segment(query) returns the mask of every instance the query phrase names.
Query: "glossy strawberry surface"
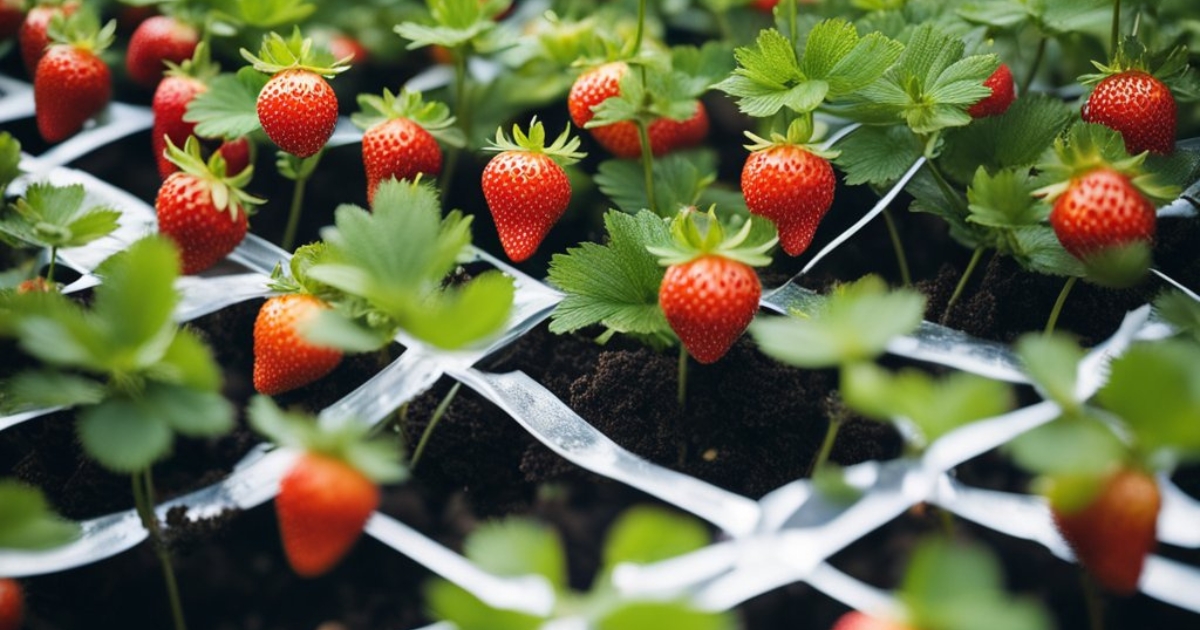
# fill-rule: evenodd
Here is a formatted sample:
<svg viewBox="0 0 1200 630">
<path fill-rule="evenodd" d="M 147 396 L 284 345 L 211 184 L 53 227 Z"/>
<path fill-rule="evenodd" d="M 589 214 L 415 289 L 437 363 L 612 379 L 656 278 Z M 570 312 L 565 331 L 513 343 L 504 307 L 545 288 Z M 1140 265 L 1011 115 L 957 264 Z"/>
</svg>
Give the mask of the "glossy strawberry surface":
<svg viewBox="0 0 1200 630">
<path fill-rule="evenodd" d="M 329 571 L 349 550 L 360 536 L 366 521 L 379 504 L 380 494 L 377 485 L 345 462 L 309 452 L 299 459 L 281 481 L 279 494 L 276 498 L 276 510 L 284 551 L 293 570 L 301 576 L 314 577 Z"/>
<path fill-rule="evenodd" d="M 173 240 L 180 249 L 183 274 L 195 274 L 210 268 L 229 253 L 244 239 L 248 225 L 248 219 L 245 211 L 240 209 L 235 212 L 230 209 L 218 210 L 214 205 L 211 185 L 208 181 L 184 172 L 178 172 L 169 176 L 160 188 L 155 202 L 159 231 Z"/>
<path fill-rule="evenodd" d="M 253 331 L 253 347 L 254 351 L 253 380 L 256 392 L 272 396 L 298 388 L 320 379 L 336 368 L 342 359 L 342 352 L 336 349 L 315 345 L 303 337 L 302 326 L 309 322 L 328 306 L 317 297 L 307 294 L 287 294 L 272 297 L 263 304 L 256 318 Z"/>
<path fill-rule="evenodd" d="M 51 143 L 62 141 L 80 131 L 85 123 L 108 105 L 112 94 L 111 73 L 108 67 L 101 59 L 88 49 L 67 44 L 57 44 L 49 48 L 38 63 L 34 79 L 34 96 L 37 127 L 43 139 Z"/>
<path fill-rule="evenodd" d="M 158 83 L 152 101 L 153 124 L 151 138 L 152 146 L 160 177 L 164 179 L 179 169 L 165 157 L 166 137 L 177 146 L 183 146 L 187 138 L 194 133 L 196 124 L 183 119 L 188 105 L 195 96 L 205 91 L 207 86 L 195 78 L 179 76 L 168 76 Z"/>
<path fill-rule="evenodd" d="M 972 118 L 982 118 L 1003 114 L 1010 107 L 1016 96 L 1016 90 L 1012 73 L 1007 64 L 1002 63 L 983 84 L 991 90 L 991 94 L 974 104 L 966 111 Z"/>
<path fill-rule="evenodd" d="M 173 17 L 162 15 L 150 17 L 140 23 L 131 36 L 126 55 L 126 69 L 131 79 L 142 86 L 151 87 L 157 84 L 167 68 L 165 62 L 180 63 L 187 59 L 191 58 L 199 41 L 199 34 L 195 28 Z"/>
<path fill-rule="evenodd" d="M 1083 121 L 1101 124 L 1120 132 L 1125 141 L 1127 151 L 1134 155 L 1147 151 L 1167 155 L 1174 151 L 1177 122 L 1177 104 L 1170 90 L 1163 82 L 1146 72 L 1131 70 L 1107 77 L 1099 82 L 1081 110 Z"/>
<path fill-rule="evenodd" d="M 1075 257 L 1082 259 L 1102 250 L 1139 241 L 1152 242 L 1156 232 L 1156 215 L 1154 205 L 1137 190 L 1126 176 L 1110 168 L 1097 168 L 1070 182 L 1068 189 L 1055 202 L 1048 220 L 1063 247 Z"/>
<path fill-rule="evenodd" d="M 257 113 L 263 129 L 269 138 L 285 151 L 301 158 L 310 157 L 322 149 L 332 134 L 337 122 L 338 104 L 334 90 L 323 77 L 304 69 L 293 69 L 280 72 L 270 79 L 257 98 Z"/>
<path fill-rule="evenodd" d="M 677 334 L 689 353 L 701 363 L 713 363 L 722 357 L 745 330 L 757 311 L 761 290 L 761 284 L 755 271 L 749 265 L 710 253 L 685 263 L 673 265 L 668 268 L 660 286 L 659 303 L 672 329 Z"/>
<path fill-rule="evenodd" d="M 380 182 L 388 178 L 403 179 L 414 179 L 419 173 L 434 177 L 440 173 L 442 164 L 442 151 L 435 138 L 416 122 L 406 118 L 392 118 L 373 126 L 364 133 L 362 143 L 363 160 L 368 186 L 368 201 L 373 200 L 375 191 Z"/>
<path fill-rule="evenodd" d="M 832 205 L 836 186 L 836 177 L 829 161 L 797 145 L 777 145 L 749 154 L 741 172 L 741 188 L 748 207 L 752 213 L 769 219 L 776 225 L 782 247 L 788 255 L 797 256 L 808 248 L 821 221 Z"/>
<path fill-rule="evenodd" d="M 565 211 L 570 201 L 571 191 L 570 183 L 564 170 L 547 155 L 523 151 L 505 151 L 492 158 L 484 169 L 482 176 L 482 188 L 487 205 L 492 215 L 505 253 L 512 261 L 519 262 L 532 256 L 552 227 Z"/>
</svg>

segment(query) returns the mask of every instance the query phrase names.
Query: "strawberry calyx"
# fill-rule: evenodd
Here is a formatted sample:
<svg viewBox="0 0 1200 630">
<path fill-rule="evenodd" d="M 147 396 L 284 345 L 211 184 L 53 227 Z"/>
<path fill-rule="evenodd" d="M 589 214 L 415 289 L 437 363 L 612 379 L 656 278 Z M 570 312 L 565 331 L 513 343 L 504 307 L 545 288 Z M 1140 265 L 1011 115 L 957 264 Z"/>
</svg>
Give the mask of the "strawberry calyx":
<svg viewBox="0 0 1200 630">
<path fill-rule="evenodd" d="M 249 423 L 259 432 L 280 446 L 320 455 L 346 463 L 376 483 L 391 483 L 403 481 L 408 475 L 408 471 L 401 461 L 401 456 L 396 444 L 385 438 L 373 438 L 371 424 L 346 416 L 323 416 L 318 419 L 305 414 L 282 410 L 270 397 L 258 395 L 251 400 L 248 407 Z"/>
<path fill-rule="evenodd" d="M 1143 168 L 1147 153 L 1130 156 L 1119 133 L 1099 124 L 1081 122 L 1074 125 L 1068 134 L 1056 139 L 1051 157 L 1037 166 L 1051 183 L 1035 191 L 1034 196 L 1044 198 L 1051 203 L 1068 190 L 1073 181 L 1097 169 L 1107 168 L 1126 176 L 1137 190 L 1155 204 L 1166 203 L 1176 198 L 1180 191 L 1178 187 L 1162 183 L 1159 177 Z"/>
<path fill-rule="evenodd" d="M 303 37 L 298 27 L 293 29 L 292 35 L 286 40 L 274 31 L 264 36 L 263 43 L 257 56 L 244 48 L 240 50 L 241 55 L 257 70 L 269 75 L 274 75 L 287 70 L 304 70 L 327 78 L 331 78 L 349 69 L 349 57 L 336 61 L 329 51 L 315 47 L 312 39 Z"/>
<path fill-rule="evenodd" d="M 1174 88 L 1190 69 L 1187 47 L 1182 45 L 1166 50 L 1154 52 L 1149 51 L 1142 42 L 1133 36 L 1128 36 L 1119 43 L 1116 51 L 1108 64 L 1093 60 L 1092 64 L 1099 72 L 1082 75 L 1077 80 L 1084 85 L 1093 85 L 1108 77 L 1128 72 L 1143 72 L 1160 80 L 1170 88 Z"/>
<path fill-rule="evenodd" d="M 268 284 L 269 288 L 280 293 L 292 293 L 313 295 L 324 301 L 329 302 L 341 295 L 336 289 L 311 277 L 307 271 L 313 267 L 326 261 L 328 246 L 324 241 L 316 241 L 297 248 L 288 262 L 288 269 L 286 274 L 280 262 L 272 271 Z"/>
<path fill-rule="evenodd" d="M 570 135 L 571 126 L 569 122 L 561 134 L 550 144 L 546 146 L 546 134 L 544 126 L 535 116 L 531 121 L 528 133 L 523 132 L 518 124 L 514 124 L 511 140 L 504 134 L 502 128 L 498 128 L 495 139 L 484 150 L 497 152 L 520 151 L 546 155 L 561 166 L 573 164 L 586 157 L 586 153 L 578 151 L 581 142 L 578 136 Z"/>
<path fill-rule="evenodd" d="M 163 60 L 168 69 L 164 71 L 164 76 L 169 76 L 194 79 L 202 83 L 206 84 L 220 74 L 220 66 L 212 60 L 210 48 L 207 42 L 201 41 L 197 45 L 191 58 L 178 63 L 167 60 Z"/>
<path fill-rule="evenodd" d="M 840 156 L 840 151 L 824 148 L 819 144 L 812 141 L 815 134 L 815 124 L 811 113 L 797 118 L 790 123 L 785 134 L 780 134 L 772 130 L 769 139 L 757 135 L 750 131 L 744 131 L 745 135 L 753 142 L 744 146 L 747 150 L 754 152 L 768 149 L 779 146 L 797 146 L 817 156 L 827 160 L 832 160 Z"/>
<path fill-rule="evenodd" d="M 226 162 L 220 151 L 214 151 L 206 162 L 200 155 L 200 143 L 194 135 L 188 137 L 183 148 L 179 148 L 167 136 L 165 156 L 183 172 L 207 182 L 210 186 L 213 204 L 218 211 L 228 211 L 235 221 L 239 212 L 252 213 L 252 207 L 266 201 L 248 193 L 244 189 L 253 176 L 253 166 L 249 165 L 237 174 L 231 175 L 226 174 Z"/>
<path fill-rule="evenodd" d="M 647 251 L 659 258 L 659 264 L 665 266 L 683 264 L 707 255 L 716 255 L 754 267 L 767 266 L 773 259 L 766 253 L 777 244 L 779 238 L 775 237 L 756 245 L 745 245 L 752 230 L 752 219 L 748 218 L 734 235 L 727 237 L 725 228 L 716 217 L 714 206 L 706 212 L 700 212 L 695 207 L 682 208 L 671 221 L 670 229 L 673 239 L 672 244 L 667 246 L 647 246 Z"/>
<path fill-rule="evenodd" d="M 111 46 L 114 40 L 117 26 L 116 20 L 110 20 L 101 27 L 97 14 L 90 10 L 81 10 L 68 14 L 59 11 L 51 19 L 47 26 L 47 35 L 51 44 L 65 44 L 97 55 Z"/>
<path fill-rule="evenodd" d="M 362 110 L 351 115 L 351 119 L 354 124 L 365 130 L 389 120 L 404 118 L 412 121 L 419 125 L 440 141 L 456 146 L 461 146 L 465 143 L 460 130 L 454 127 L 456 120 L 445 103 L 440 101 L 426 101 L 421 92 L 408 90 L 402 87 L 398 93 L 393 93 L 385 87 L 381 95 L 371 94 L 359 94 L 356 100 Z"/>
</svg>

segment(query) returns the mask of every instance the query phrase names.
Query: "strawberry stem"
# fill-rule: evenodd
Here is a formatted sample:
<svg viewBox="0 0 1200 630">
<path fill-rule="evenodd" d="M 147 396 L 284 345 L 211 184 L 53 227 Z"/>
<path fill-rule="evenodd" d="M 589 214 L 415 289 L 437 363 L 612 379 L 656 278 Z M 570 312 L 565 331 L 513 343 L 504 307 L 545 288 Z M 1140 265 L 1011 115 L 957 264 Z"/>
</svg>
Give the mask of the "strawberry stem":
<svg viewBox="0 0 1200 630">
<path fill-rule="evenodd" d="M 454 91 L 456 115 L 459 126 L 467 145 L 470 146 L 470 112 L 467 91 L 468 74 L 467 69 L 467 50 L 463 47 L 455 47 L 451 52 L 453 57 L 455 77 Z M 447 204 L 454 177 L 462 151 L 458 148 L 452 146 L 448 148 L 445 163 L 440 177 L 443 206 Z"/>
<path fill-rule="evenodd" d="M 163 538 L 159 521 L 154 509 L 154 489 L 151 469 L 148 467 L 132 474 L 131 479 L 136 511 L 149 535 L 155 553 L 159 560 L 168 594 L 175 630 L 187 630 L 177 583 L 168 549 Z"/>
<path fill-rule="evenodd" d="M 58 246 L 51 246 L 48 266 L 45 278 L 48 284 L 52 286 L 54 281 L 53 278 L 56 267 L 57 255 Z"/>
<path fill-rule="evenodd" d="M 1019 87 L 1018 95 L 1023 95 L 1027 93 L 1031 86 L 1039 69 L 1044 57 L 1048 43 L 1048 38 L 1043 35 L 1040 39 L 1036 50 L 1034 59 Z"/>
<path fill-rule="evenodd" d="M 648 207 L 651 212 L 658 214 L 656 197 L 654 188 L 653 173 L 653 156 L 646 122 L 639 118 L 636 123 L 641 150 L 641 159 L 643 167 L 644 179 L 647 197 Z"/>
<path fill-rule="evenodd" d="M 1043 332 L 1047 336 L 1054 332 L 1059 317 L 1068 296 L 1078 279 L 1076 276 L 1071 276 L 1066 282 L 1060 292 L 1051 312 Z"/>
<path fill-rule="evenodd" d="M 811 478 L 826 465 L 830 456 L 842 423 L 843 417 L 842 413 L 835 412 L 829 415 L 827 428 L 820 448 L 809 468 L 808 475 Z"/>
<path fill-rule="evenodd" d="M 900 237 L 899 231 L 895 221 L 888 209 L 885 208 L 882 213 L 897 260 L 898 268 L 901 278 L 903 286 L 912 286 L 912 279 L 904 247 Z"/>
<path fill-rule="evenodd" d="M 294 182 L 292 199 L 289 211 L 288 219 L 282 239 L 281 246 L 284 250 L 289 252 L 293 250 L 300 217 L 302 213 L 305 190 L 308 177 L 298 177 Z"/>
<path fill-rule="evenodd" d="M 429 440 L 433 433 L 436 427 L 444 416 L 449 406 L 456 396 L 461 386 L 461 382 L 456 382 L 442 400 L 434 412 L 429 423 L 426 427 L 421 436 L 411 458 L 408 466 L 410 471 L 415 471 Z"/>
<path fill-rule="evenodd" d="M 630 57 L 636 56 L 640 50 L 644 36 L 647 6 L 647 0 L 639 0 L 638 7 L 636 30 L 632 49 L 630 53 Z"/>
<path fill-rule="evenodd" d="M 984 247 L 980 246 L 975 248 L 971 258 L 966 268 L 960 278 L 942 313 L 939 323 L 946 325 L 953 308 L 961 296 L 969 279 L 980 261 L 984 252 Z"/>
<path fill-rule="evenodd" d="M 1103 630 L 1104 626 L 1103 603 L 1095 579 L 1089 574 L 1087 570 L 1080 567 L 1080 576 L 1083 595 L 1085 602 L 1090 630 Z"/>
<path fill-rule="evenodd" d="M 1114 0 L 1113 7 L 1113 11 L 1111 23 L 1111 33 L 1110 38 L 1111 54 L 1115 56 L 1119 48 L 1120 36 L 1120 22 L 1121 0 Z"/>
<path fill-rule="evenodd" d="M 688 353 L 685 346 L 681 342 L 678 362 L 677 387 L 677 400 L 681 411 L 686 408 L 687 386 L 687 379 Z"/>
</svg>

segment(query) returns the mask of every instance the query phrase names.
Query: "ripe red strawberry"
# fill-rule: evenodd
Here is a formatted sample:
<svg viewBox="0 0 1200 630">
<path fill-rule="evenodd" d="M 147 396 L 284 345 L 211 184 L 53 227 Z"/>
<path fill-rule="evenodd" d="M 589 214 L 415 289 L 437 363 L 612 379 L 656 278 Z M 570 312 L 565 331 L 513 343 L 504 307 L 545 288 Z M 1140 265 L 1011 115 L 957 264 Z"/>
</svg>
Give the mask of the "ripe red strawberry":
<svg viewBox="0 0 1200 630">
<path fill-rule="evenodd" d="M 168 75 L 159 83 L 152 100 L 152 110 L 154 118 L 151 139 L 160 177 L 164 179 L 179 168 L 166 157 L 166 137 L 175 145 L 183 145 L 189 136 L 193 135 L 196 124 L 183 119 L 188 105 L 194 97 L 207 89 L 206 85 L 197 78 L 184 75 Z"/>
<path fill-rule="evenodd" d="M 628 69 L 628 65 L 620 60 L 603 64 L 585 71 L 574 82 L 568 93 L 568 110 L 573 123 L 582 130 L 594 116 L 593 108 L 609 98 L 620 95 L 620 79 Z"/>
<path fill-rule="evenodd" d="M 1146 151 L 1167 155 L 1174 151 L 1176 130 L 1177 106 L 1171 91 L 1161 80 L 1141 70 L 1127 70 L 1109 76 L 1100 81 L 1081 110 L 1081 115 L 1084 121 L 1102 124 L 1121 133 L 1125 141 L 1127 151 L 1133 155 Z"/>
<path fill-rule="evenodd" d="M 1054 508 L 1053 514 L 1056 525 L 1075 553 L 1080 563 L 1106 588 L 1116 593 L 1128 595 L 1136 591 L 1146 556 L 1155 548 L 1157 519 L 1161 504 L 1161 495 L 1155 479 L 1145 472 L 1125 467 L 1105 479 L 1099 494 L 1080 510 L 1064 513 Z"/>
<path fill-rule="evenodd" d="M 1154 205 L 1133 185 L 1127 176 L 1109 167 L 1099 167 L 1071 180 L 1065 192 L 1057 198 L 1049 217 L 1050 223 L 1063 247 L 1076 258 L 1084 259 L 1105 249 L 1137 242 L 1152 242 L 1156 231 L 1156 217 Z"/>
<path fill-rule="evenodd" d="M 421 174 L 436 177 L 441 171 L 443 154 L 434 134 L 451 127 L 454 121 L 445 105 L 438 102 L 424 102 L 421 93 L 402 90 L 397 96 L 385 89 L 382 96 L 360 94 L 358 101 L 362 109 L 351 118 L 363 130 L 362 152 L 367 181 L 368 202 L 373 202 L 375 192 L 380 182 L 389 178 L 402 179 L 413 179 Z"/>
<path fill-rule="evenodd" d="M 24 597 L 22 588 L 18 582 L 10 578 L 0 578 L 0 630 L 21 630 L 24 618 Z"/>
<path fill-rule="evenodd" d="M 966 111 L 972 118 L 981 118 L 999 115 L 1005 112 L 1015 99 L 1015 86 L 1013 76 L 1009 67 L 1002 62 L 997 69 L 985 80 L 983 85 L 991 90 L 991 94 L 974 104 Z"/>
<path fill-rule="evenodd" d="M 800 145 L 785 142 L 761 144 L 748 156 L 741 173 L 741 188 L 749 210 L 772 221 L 776 225 L 782 247 L 788 255 L 797 256 L 807 249 L 821 220 L 831 207 L 836 187 L 836 178 L 832 167 L 827 159 Z"/>
<path fill-rule="evenodd" d="M 659 303 L 669 323 L 689 353 L 701 363 L 708 364 L 720 359 L 747 328 L 757 311 L 761 290 L 761 284 L 754 269 L 747 264 L 715 254 L 707 254 L 685 263 L 670 265 L 659 288 Z"/>
<path fill-rule="evenodd" d="M 535 120 L 527 136 L 514 125 L 514 141 L 507 140 L 499 130 L 492 150 L 502 151 L 485 166 L 482 176 L 482 191 L 495 223 L 505 253 L 515 262 L 524 261 L 533 255 L 550 229 L 566 210 L 571 196 L 570 182 L 561 164 L 574 162 L 583 156 L 576 152 L 579 140 L 569 136 L 569 126 L 549 147 L 545 146 L 544 126 Z"/>
<path fill-rule="evenodd" d="M 273 396 L 301 387 L 322 378 L 338 366 L 343 356 L 341 350 L 315 345 L 304 338 L 300 326 L 329 306 L 314 295 L 302 293 L 292 293 L 272 297 L 265 302 L 258 313 L 253 330 L 254 350 L 253 381 L 257 392 Z"/>
<path fill-rule="evenodd" d="M 0 0 L 0 41 L 7 40 L 18 33 L 25 18 L 24 0 Z"/>
<path fill-rule="evenodd" d="M 37 4 L 26 13 L 18 32 L 18 39 L 21 56 L 29 76 L 35 76 L 36 67 L 50 42 L 48 32 L 48 25 L 54 16 L 60 14 L 68 16 L 74 13 L 79 7 L 78 2 L 68 2 L 61 4 Z"/>
<path fill-rule="evenodd" d="M 779 3 L 779 0 L 752 0 L 751 5 L 755 9 L 765 13 L 771 13 Z"/>
<path fill-rule="evenodd" d="M 289 564 L 297 574 L 306 577 L 315 577 L 328 571 L 344 556 L 358 539 L 367 520 L 379 505 L 380 493 L 376 484 L 348 463 L 332 457 L 311 452 L 303 455 L 281 481 L 279 493 L 276 498 L 276 510 L 283 545 Z"/>
<path fill-rule="evenodd" d="M 211 156 L 207 164 L 200 158 L 199 144 L 193 136 L 182 151 L 168 141 L 168 155 L 181 170 L 169 176 L 160 188 L 155 202 L 159 231 L 172 239 L 180 249 L 183 274 L 195 274 L 209 268 L 228 254 L 244 239 L 247 230 L 249 206 L 260 201 L 245 193 L 243 188 L 250 180 L 254 169 L 248 168 L 233 176 L 226 175 L 224 159 L 218 154 Z"/>
<path fill-rule="evenodd" d="M 71 18 L 64 27 L 63 42 L 52 44 L 39 61 L 34 76 L 34 95 L 37 127 L 43 139 L 51 143 L 58 142 L 80 131 L 86 121 L 106 107 L 110 100 L 112 91 L 110 69 L 97 55 L 112 42 L 115 23 L 110 21 L 102 30 L 93 20 L 84 19 L 83 14 Z"/>
<path fill-rule="evenodd" d="M 365 63 L 369 57 L 369 52 L 365 46 L 358 40 L 341 32 L 332 36 L 329 41 L 329 45 L 330 51 L 334 58 L 340 60 L 345 60 L 351 65 L 356 66 Z"/>
<path fill-rule="evenodd" d="M 264 87 L 257 99 L 257 111 L 261 125 L 267 136 L 283 150 L 301 158 L 310 157 L 322 149 L 337 125 L 338 105 L 335 93 L 327 81 L 317 73 L 303 69 L 289 69 L 276 74 Z"/>
<path fill-rule="evenodd" d="M 131 79 L 144 87 L 153 87 L 158 83 L 167 67 L 165 61 L 177 64 L 191 58 L 199 42 L 199 34 L 195 27 L 174 17 L 165 15 L 157 15 L 147 19 L 140 24 L 130 38 L 126 58 L 126 68 Z"/>
<path fill-rule="evenodd" d="M 850 611 L 839 618 L 831 630 L 907 630 L 908 626 L 903 625 L 892 621 L 875 617 L 859 611 Z"/>
<path fill-rule="evenodd" d="M 247 137 L 243 136 L 235 139 L 223 141 L 216 150 L 225 159 L 226 167 L 226 173 L 231 176 L 239 174 L 253 163 L 253 147 Z"/>
</svg>

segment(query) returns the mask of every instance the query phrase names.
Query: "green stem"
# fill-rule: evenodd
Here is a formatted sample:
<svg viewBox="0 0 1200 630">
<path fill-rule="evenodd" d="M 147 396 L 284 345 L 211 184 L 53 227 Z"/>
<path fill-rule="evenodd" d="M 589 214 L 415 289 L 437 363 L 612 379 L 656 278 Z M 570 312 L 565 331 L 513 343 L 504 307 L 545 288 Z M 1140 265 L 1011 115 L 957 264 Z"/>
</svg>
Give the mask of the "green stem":
<svg viewBox="0 0 1200 630">
<path fill-rule="evenodd" d="M 796 0 L 785 0 L 785 9 L 787 12 L 788 19 L 789 39 L 794 45 L 799 35 L 798 31 L 797 22 L 798 9 Z"/>
<path fill-rule="evenodd" d="M 956 530 L 955 520 L 952 512 L 940 507 L 935 508 L 939 515 L 939 520 L 944 534 L 948 537 L 954 537 Z"/>
<path fill-rule="evenodd" d="M 636 125 L 641 146 L 641 158 L 643 166 L 645 185 L 649 209 L 653 213 L 658 214 L 656 199 L 654 188 L 653 163 L 653 156 L 651 148 L 647 125 L 644 120 L 638 119 Z"/>
<path fill-rule="evenodd" d="M 1067 298 L 1078 278 L 1073 276 L 1067 280 L 1059 294 L 1051 312 L 1043 332 L 1044 335 L 1050 335 L 1055 329 L 1057 322 Z"/>
<path fill-rule="evenodd" d="M 430 438 L 434 430 L 445 414 L 448 408 L 460 389 L 461 383 L 456 382 L 436 408 L 432 417 L 429 423 L 425 429 L 410 460 L 409 469 L 415 471 Z"/>
<path fill-rule="evenodd" d="M 905 251 L 900 236 L 898 228 L 889 210 L 884 209 L 882 213 L 897 260 L 899 271 L 903 285 L 908 286 L 912 286 L 912 278 Z"/>
<path fill-rule="evenodd" d="M 686 407 L 687 389 L 688 357 L 688 353 L 684 345 L 680 342 L 680 348 L 677 373 L 678 380 L 677 389 L 677 400 L 681 410 Z"/>
<path fill-rule="evenodd" d="M 638 12 L 635 36 L 632 50 L 629 57 L 635 57 L 640 51 L 644 36 L 647 8 L 647 0 L 640 0 L 638 6 Z"/>
<path fill-rule="evenodd" d="M 984 252 L 984 247 L 980 246 L 975 249 L 967 266 L 959 280 L 951 296 L 948 301 L 939 322 L 944 325 L 947 321 L 952 310 L 964 291 L 968 281 L 981 259 Z"/>
<path fill-rule="evenodd" d="M 726 15 L 724 11 L 715 8 L 711 10 L 717 29 L 719 37 L 723 40 L 727 41 L 732 39 L 733 33 Z"/>
<path fill-rule="evenodd" d="M 1080 575 L 1083 594 L 1087 611 L 1089 626 L 1089 630 L 1103 630 L 1104 626 L 1103 603 L 1095 581 L 1086 570 L 1080 568 Z"/>
<path fill-rule="evenodd" d="M 154 510 L 154 489 L 151 469 L 148 467 L 142 471 L 134 473 L 131 477 L 136 510 L 149 535 L 153 549 L 159 561 L 168 594 L 175 630 L 187 630 L 178 587 L 169 552 L 163 538 L 158 518 Z"/>
<path fill-rule="evenodd" d="M 296 244 L 296 231 L 300 226 L 300 214 L 304 206 L 304 186 L 307 181 L 306 179 L 297 179 L 295 184 L 292 187 L 292 207 L 288 211 L 288 216 L 287 227 L 283 232 L 283 242 L 281 245 L 284 251 L 290 252 Z"/>
<path fill-rule="evenodd" d="M 835 413 L 830 415 L 826 432 L 821 447 L 813 461 L 808 472 L 810 478 L 814 475 L 826 465 L 830 456 L 842 423 L 842 418 L 840 414 Z"/>
<path fill-rule="evenodd" d="M 456 110 L 455 114 L 460 130 L 470 147 L 471 116 L 469 100 L 467 96 L 467 52 L 463 46 L 453 50 L 455 76 L 454 91 L 456 102 Z M 463 150 L 452 146 L 448 150 L 439 181 L 441 186 L 442 202 L 446 203 L 461 156 Z"/>
<path fill-rule="evenodd" d="M 1113 11 L 1111 23 L 1111 35 L 1110 43 L 1111 47 L 1110 51 L 1114 56 L 1119 46 L 1120 38 L 1120 24 L 1121 0 L 1114 0 Z"/>
<path fill-rule="evenodd" d="M 52 246 L 50 249 L 50 255 L 49 262 L 46 274 L 46 280 L 47 284 L 52 286 L 54 281 L 54 275 L 56 267 L 57 253 L 57 246 Z"/>
<path fill-rule="evenodd" d="M 1048 37 L 1042 36 L 1038 44 L 1032 64 L 1028 70 L 1027 74 L 1020 85 L 1018 94 L 1022 96 L 1027 94 L 1035 78 L 1043 59 L 1048 43 Z"/>
<path fill-rule="evenodd" d="M 927 163 L 930 172 L 946 200 L 962 215 L 966 215 L 968 211 L 965 201 L 956 193 L 940 169 L 932 158 L 927 158 Z"/>
</svg>

